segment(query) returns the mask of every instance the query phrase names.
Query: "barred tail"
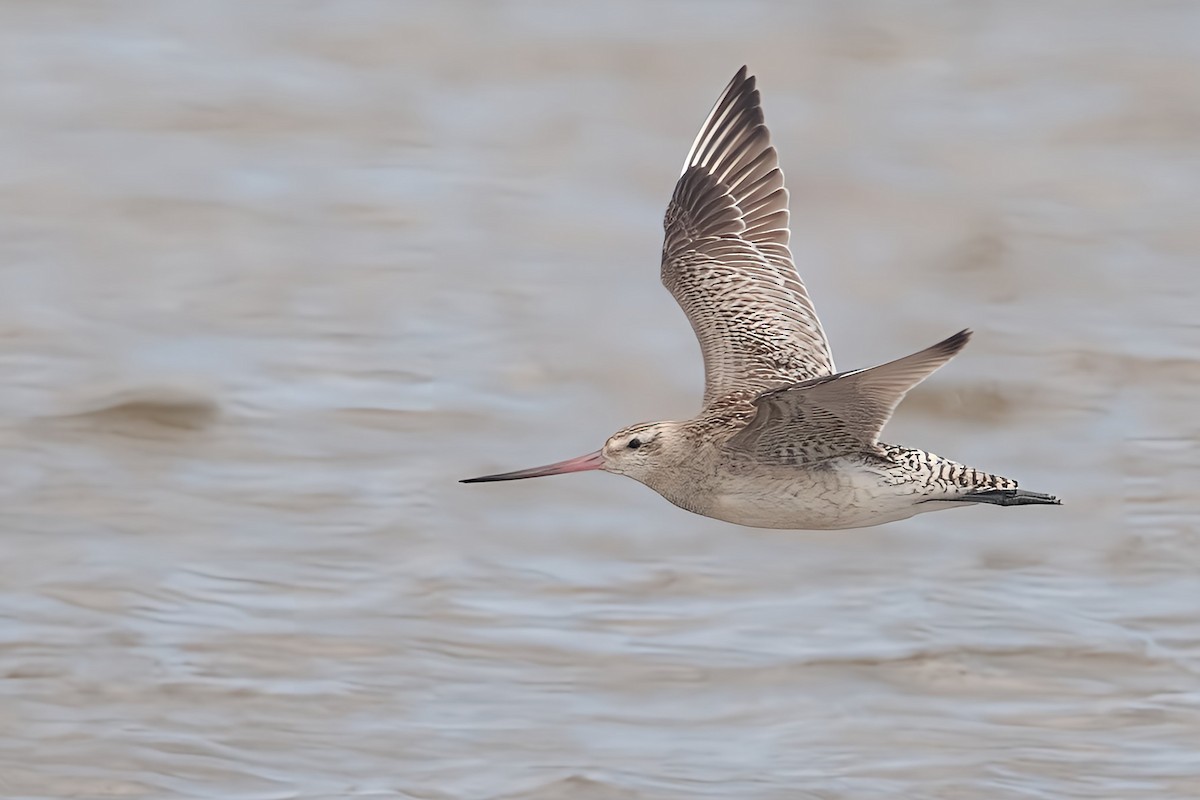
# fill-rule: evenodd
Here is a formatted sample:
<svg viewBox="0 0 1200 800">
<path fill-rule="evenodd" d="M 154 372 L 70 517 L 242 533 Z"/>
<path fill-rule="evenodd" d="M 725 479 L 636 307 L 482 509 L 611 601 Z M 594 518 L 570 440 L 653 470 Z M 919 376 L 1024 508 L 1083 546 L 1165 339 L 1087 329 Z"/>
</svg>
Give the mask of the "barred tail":
<svg viewBox="0 0 1200 800">
<path fill-rule="evenodd" d="M 1019 489 L 1015 480 L 986 472 L 949 460 L 928 452 L 880 443 L 885 460 L 893 467 L 894 480 L 911 484 L 917 493 L 925 495 L 924 502 L 981 503 L 1003 506 L 1032 505 L 1061 505 L 1059 499 L 1053 495 Z"/>
</svg>

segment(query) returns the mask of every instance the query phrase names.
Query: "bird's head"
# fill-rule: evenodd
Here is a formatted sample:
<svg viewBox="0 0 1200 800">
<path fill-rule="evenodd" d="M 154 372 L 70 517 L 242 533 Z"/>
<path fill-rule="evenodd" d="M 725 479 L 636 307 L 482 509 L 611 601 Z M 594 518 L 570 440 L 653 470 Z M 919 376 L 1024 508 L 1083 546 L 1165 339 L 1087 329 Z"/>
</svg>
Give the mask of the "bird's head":
<svg viewBox="0 0 1200 800">
<path fill-rule="evenodd" d="M 611 436 L 600 450 L 580 457 L 540 467 L 468 479 L 460 482 L 468 483 L 513 480 L 592 470 L 602 470 L 631 477 L 642 482 L 667 461 L 678 424 L 669 422 L 642 423 L 625 428 Z"/>
</svg>

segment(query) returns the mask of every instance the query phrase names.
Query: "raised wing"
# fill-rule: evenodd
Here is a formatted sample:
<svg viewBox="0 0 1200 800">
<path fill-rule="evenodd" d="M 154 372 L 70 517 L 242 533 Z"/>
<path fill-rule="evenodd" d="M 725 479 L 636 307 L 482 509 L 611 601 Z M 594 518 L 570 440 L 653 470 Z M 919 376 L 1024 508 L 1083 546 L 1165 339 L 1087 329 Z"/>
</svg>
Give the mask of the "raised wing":
<svg viewBox="0 0 1200 800">
<path fill-rule="evenodd" d="M 662 281 L 684 310 L 700 342 L 706 371 L 705 405 L 739 389 L 759 392 L 832 374 L 834 367 L 825 335 L 793 262 L 789 247 L 787 192 L 764 120 L 754 79 L 743 66 L 714 105 L 692 146 L 665 216 Z"/>
<path fill-rule="evenodd" d="M 969 342 L 970 331 L 964 330 L 922 351 L 876 367 L 834 375 L 767 392 L 754 401 L 757 411 L 751 422 L 730 440 L 729 447 L 749 452 L 760 462 L 793 465 L 812 463 L 842 455 L 876 451 L 880 432 L 906 393 L 957 354 Z"/>
</svg>

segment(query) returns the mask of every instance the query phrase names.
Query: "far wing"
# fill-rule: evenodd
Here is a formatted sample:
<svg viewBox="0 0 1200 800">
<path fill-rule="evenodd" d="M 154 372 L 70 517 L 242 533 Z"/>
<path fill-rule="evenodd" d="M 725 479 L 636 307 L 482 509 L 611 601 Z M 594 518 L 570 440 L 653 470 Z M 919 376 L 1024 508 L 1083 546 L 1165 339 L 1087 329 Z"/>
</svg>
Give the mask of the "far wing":
<svg viewBox="0 0 1200 800">
<path fill-rule="evenodd" d="M 788 196 L 764 120 L 754 79 L 743 66 L 715 104 L 692 146 L 665 217 L 662 280 L 684 310 L 700 342 L 706 371 L 705 405 L 739 389 L 758 392 L 832 374 L 834 366 L 826 338 L 809 297 L 793 263 L 789 246 Z"/>
</svg>

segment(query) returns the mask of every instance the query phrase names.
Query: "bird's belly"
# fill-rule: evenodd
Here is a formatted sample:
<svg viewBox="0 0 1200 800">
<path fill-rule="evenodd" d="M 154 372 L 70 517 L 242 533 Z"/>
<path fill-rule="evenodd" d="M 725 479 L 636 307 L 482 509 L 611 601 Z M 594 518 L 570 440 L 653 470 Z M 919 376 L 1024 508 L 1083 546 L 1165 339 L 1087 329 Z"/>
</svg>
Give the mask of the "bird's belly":
<svg viewBox="0 0 1200 800">
<path fill-rule="evenodd" d="M 920 498 L 889 484 L 875 471 L 856 463 L 830 462 L 817 469 L 781 469 L 775 474 L 758 475 L 752 480 L 739 480 L 734 476 L 718 481 L 709 497 L 709 506 L 701 512 L 721 520 L 751 527 L 812 530 L 868 527 L 911 517 L 923 509 L 916 503 Z"/>
</svg>

